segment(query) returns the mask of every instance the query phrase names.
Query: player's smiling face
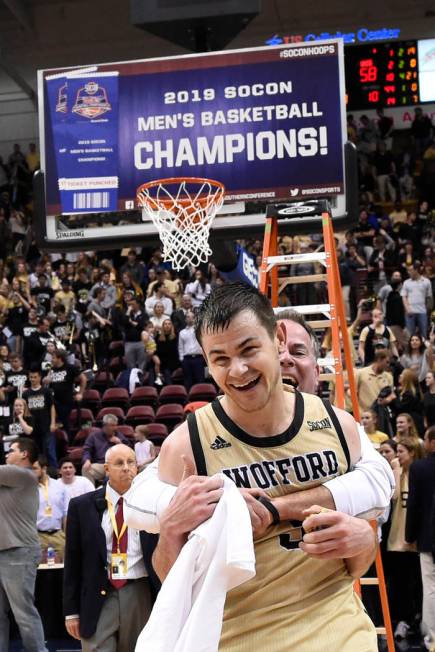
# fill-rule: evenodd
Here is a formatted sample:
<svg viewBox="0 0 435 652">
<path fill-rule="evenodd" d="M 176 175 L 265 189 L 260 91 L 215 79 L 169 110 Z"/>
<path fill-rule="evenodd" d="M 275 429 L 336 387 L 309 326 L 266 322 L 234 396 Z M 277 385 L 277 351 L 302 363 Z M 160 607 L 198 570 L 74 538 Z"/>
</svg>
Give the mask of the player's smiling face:
<svg viewBox="0 0 435 652">
<path fill-rule="evenodd" d="M 278 336 L 280 340 L 280 347 L 279 354 L 282 378 L 284 382 L 298 388 L 301 391 L 309 393 L 315 393 L 317 389 L 319 371 L 314 353 L 310 337 L 304 327 L 297 323 L 290 320 L 283 320 L 279 323 L 278 332 Z"/>
<path fill-rule="evenodd" d="M 250 310 L 244 310 L 235 316 L 227 328 L 212 333 L 205 331 L 202 336 L 202 344 L 211 374 L 229 400 L 241 410 L 249 412 L 263 409 L 267 404 L 274 390 L 280 382 L 280 375 L 278 355 L 278 343 L 276 337 L 272 338 L 266 329 Z"/>
</svg>

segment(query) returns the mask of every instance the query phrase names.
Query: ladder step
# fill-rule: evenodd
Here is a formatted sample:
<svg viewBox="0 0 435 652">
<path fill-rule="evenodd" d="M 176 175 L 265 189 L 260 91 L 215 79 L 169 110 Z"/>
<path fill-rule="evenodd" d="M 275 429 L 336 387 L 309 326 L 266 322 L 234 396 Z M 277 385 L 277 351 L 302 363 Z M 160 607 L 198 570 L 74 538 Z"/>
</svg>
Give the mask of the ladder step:
<svg viewBox="0 0 435 652">
<path fill-rule="evenodd" d="M 279 316 L 280 312 L 290 309 L 295 311 L 303 315 L 322 314 L 329 315 L 331 308 L 331 304 L 315 304 L 311 305 L 291 306 L 286 306 L 274 307 L 275 314 Z"/>
<path fill-rule="evenodd" d="M 315 252 L 317 253 L 299 254 L 291 254 L 276 256 L 270 256 L 266 257 L 266 261 L 268 265 L 269 269 L 274 266 L 279 265 L 287 265 L 304 263 L 315 262 L 325 264 L 328 255 L 324 252 Z"/>
<path fill-rule="evenodd" d="M 377 635 L 386 635 L 386 628 L 384 627 L 375 627 L 375 628 Z"/>
<path fill-rule="evenodd" d="M 372 577 L 364 577 L 359 579 L 359 581 L 362 586 L 365 585 L 375 585 L 375 586 L 379 585 L 379 579 L 376 577 L 370 578 Z"/>
<path fill-rule="evenodd" d="M 334 367 L 335 365 L 335 358 L 331 357 L 325 358 L 327 357 L 323 358 L 318 358 L 317 360 L 317 364 L 322 367 Z"/>
<path fill-rule="evenodd" d="M 287 285 L 292 284 L 299 284 L 303 283 L 314 282 L 327 281 L 327 274 L 313 274 L 309 275 L 305 275 L 289 277 L 279 277 L 280 285 L 279 292 L 281 292 Z"/>
<path fill-rule="evenodd" d="M 332 321 L 328 319 L 329 320 L 317 320 L 307 321 L 306 323 L 314 329 L 323 329 L 328 327 L 331 325 Z"/>
</svg>

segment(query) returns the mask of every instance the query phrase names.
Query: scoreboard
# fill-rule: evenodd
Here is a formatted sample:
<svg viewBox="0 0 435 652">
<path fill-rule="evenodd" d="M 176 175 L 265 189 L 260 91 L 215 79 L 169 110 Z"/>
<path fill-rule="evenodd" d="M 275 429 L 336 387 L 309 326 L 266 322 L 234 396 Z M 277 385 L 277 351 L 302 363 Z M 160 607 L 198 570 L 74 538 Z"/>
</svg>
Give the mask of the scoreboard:
<svg viewBox="0 0 435 652">
<path fill-rule="evenodd" d="M 416 105 L 422 102 L 435 100 L 435 87 L 432 93 L 422 92 L 422 80 L 426 74 L 422 69 L 432 57 L 435 63 L 435 39 L 419 40 L 413 40 L 398 42 L 379 43 L 361 46 L 348 47 L 345 51 L 345 66 L 347 97 L 347 110 L 355 110 L 374 109 L 378 107 L 390 108 Z M 425 51 L 429 53 L 423 59 L 421 55 L 423 43 Z M 430 87 L 427 83 L 423 83 L 424 88 Z"/>
</svg>

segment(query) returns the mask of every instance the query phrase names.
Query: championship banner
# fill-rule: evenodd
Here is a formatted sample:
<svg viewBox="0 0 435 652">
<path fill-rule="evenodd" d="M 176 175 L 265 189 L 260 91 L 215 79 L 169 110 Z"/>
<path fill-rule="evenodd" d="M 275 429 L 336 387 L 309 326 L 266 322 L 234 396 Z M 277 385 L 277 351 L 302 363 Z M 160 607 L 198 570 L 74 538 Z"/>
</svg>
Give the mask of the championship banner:
<svg viewBox="0 0 435 652">
<path fill-rule="evenodd" d="M 40 71 L 39 76 L 43 135 L 42 168 L 45 172 L 47 210 L 50 215 L 136 209 L 136 188 L 147 181 L 178 176 L 204 177 L 218 180 L 225 185 L 227 202 L 272 200 L 292 197 L 303 199 L 342 194 L 344 185 L 343 144 L 345 137 L 343 44 L 339 40 L 333 41 L 184 56 L 95 66 L 82 74 L 78 71 Z"/>
</svg>

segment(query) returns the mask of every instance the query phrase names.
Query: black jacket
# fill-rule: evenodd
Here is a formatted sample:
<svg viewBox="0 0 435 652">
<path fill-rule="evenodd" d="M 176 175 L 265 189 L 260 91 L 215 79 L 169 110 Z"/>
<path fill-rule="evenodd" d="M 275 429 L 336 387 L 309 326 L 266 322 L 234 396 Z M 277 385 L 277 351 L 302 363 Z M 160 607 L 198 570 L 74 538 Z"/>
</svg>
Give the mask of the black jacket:
<svg viewBox="0 0 435 652">
<path fill-rule="evenodd" d="M 419 552 L 432 552 L 435 544 L 435 534 L 432 523 L 435 497 L 435 453 L 432 453 L 429 457 L 415 462 L 410 466 L 409 473 L 409 490 L 405 534 L 405 540 L 410 543 L 417 542 L 417 548 Z"/>
<path fill-rule="evenodd" d="M 69 505 L 67 520 L 64 571 L 63 602 L 64 616 L 79 614 L 80 620 L 80 634 L 82 638 L 88 638 L 94 634 L 110 584 L 108 578 L 106 540 L 101 524 L 102 516 L 106 508 L 104 489 L 100 489 L 72 499 Z M 152 568 L 151 557 L 157 542 L 158 536 L 141 532 L 140 535 L 145 565 L 154 595 L 159 590 L 160 583 Z"/>
</svg>

